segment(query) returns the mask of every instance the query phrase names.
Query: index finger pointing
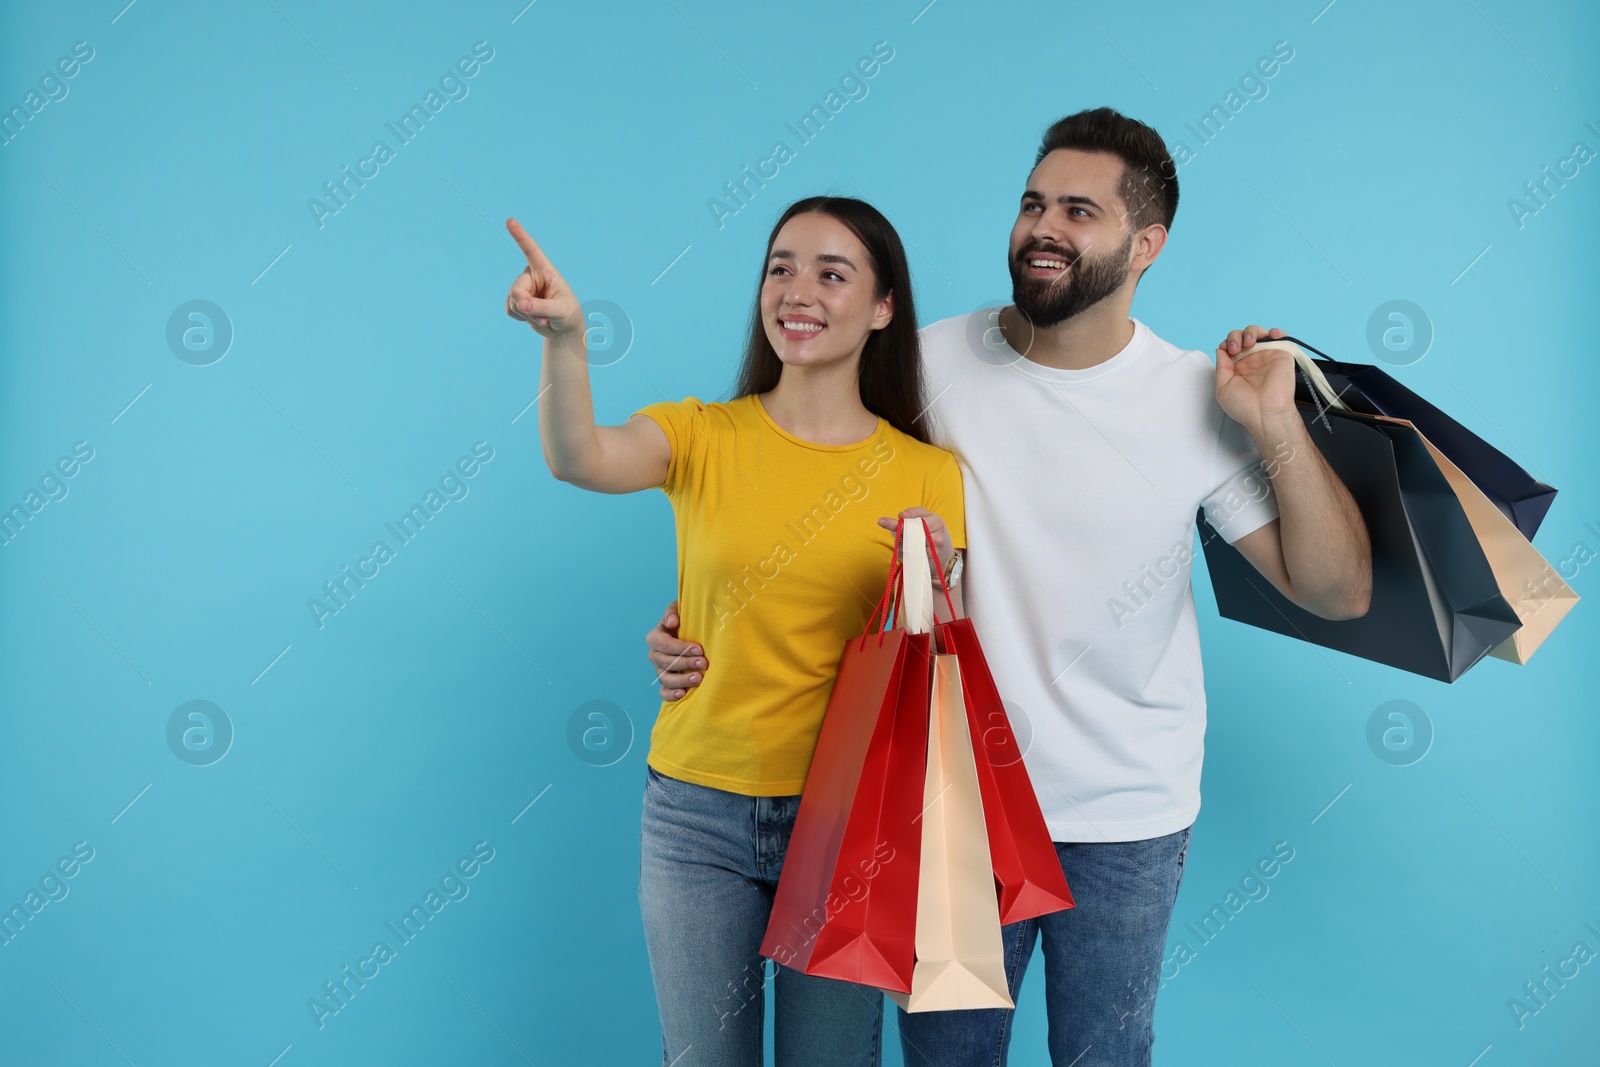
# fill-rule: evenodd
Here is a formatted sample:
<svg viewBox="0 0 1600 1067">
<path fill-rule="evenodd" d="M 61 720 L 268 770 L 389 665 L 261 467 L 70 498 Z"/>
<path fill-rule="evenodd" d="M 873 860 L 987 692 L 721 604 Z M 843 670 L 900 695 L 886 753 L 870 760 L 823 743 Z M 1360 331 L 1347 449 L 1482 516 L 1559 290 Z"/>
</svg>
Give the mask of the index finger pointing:
<svg viewBox="0 0 1600 1067">
<path fill-rule="evenodd" d="M 524 254 L 529 265 L 537 269 L 548 267 L 549 261 L 535 241 L 515 218 L 507 219 L 507 228 Z"/>
</svg>

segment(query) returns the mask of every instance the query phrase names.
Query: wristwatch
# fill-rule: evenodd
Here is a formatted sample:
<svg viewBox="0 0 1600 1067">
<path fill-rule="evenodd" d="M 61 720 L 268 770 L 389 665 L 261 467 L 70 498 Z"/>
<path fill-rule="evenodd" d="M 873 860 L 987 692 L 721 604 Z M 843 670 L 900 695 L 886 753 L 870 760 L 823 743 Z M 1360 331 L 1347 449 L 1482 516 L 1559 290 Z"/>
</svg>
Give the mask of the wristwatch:
<svg viewBox="0 0 1600 1067">
<path fill-rule="evenodd" d="M 956 588 L 964 568 L 964 554 L 959 550 L 955 550 L 952 560 L 944 576 L 946 585 L 951 588 Z"/>
</svg>

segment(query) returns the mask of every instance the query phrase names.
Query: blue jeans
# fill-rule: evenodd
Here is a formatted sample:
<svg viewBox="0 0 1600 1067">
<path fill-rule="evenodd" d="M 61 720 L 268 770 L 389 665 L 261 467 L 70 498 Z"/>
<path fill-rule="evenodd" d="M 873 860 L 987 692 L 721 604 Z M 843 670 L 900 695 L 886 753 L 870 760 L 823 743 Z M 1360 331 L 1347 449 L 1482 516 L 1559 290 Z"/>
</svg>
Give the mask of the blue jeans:
<svg viewBox="0 0 1600 1067">
<path fill-rule="evenodd" d="M 752 797 L 681 781 L 648 768 L 641 831 L 640 907 L 663 1033 L 663 1064 L 673 1067 L 760 1067 L 763 1062 L 764 1000 L 767 961 L 758 955 L 800 800 L 799 796 Z M 877 989 L 803 974 L 774 963 L 775 1053 L 776 1067 L 878 1067 L 881 1061 L 882 995 Z"/>
<path fill-rule="evenodd" d="M 1152 1017 L 1166 938 L 1186 858 L 1190 827 L 1162 837 L 1132 842 L 1055 844 L 1077 907 L 1002 927 L 1010 993 L 1015 1002 L 1036 941 L 1043 935 L 1049 1048 L 1052 1067 L 1149 1067 L 1154 1036 Z M 898 1014 L 902 1046 L 906 1067 L 1001 1067 L 1007 1060 L 1014 1009 L 979 1010 Z"/>
</svg>

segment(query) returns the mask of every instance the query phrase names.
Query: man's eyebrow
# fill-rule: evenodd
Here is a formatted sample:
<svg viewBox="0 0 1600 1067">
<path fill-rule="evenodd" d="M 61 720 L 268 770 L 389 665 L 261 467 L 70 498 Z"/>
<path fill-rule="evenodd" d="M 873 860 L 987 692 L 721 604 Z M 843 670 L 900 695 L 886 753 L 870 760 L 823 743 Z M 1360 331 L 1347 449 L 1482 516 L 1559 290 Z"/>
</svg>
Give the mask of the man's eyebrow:
<svg viewBox="0 0 1600 1067">
<path fill-rule="evenodd" d="M 832 254 L 818 254 L 815 258 L 818 262 L 840 264 L 856 269 L 855 264 L 845 256 Z M 769 260 L 779 259 L 796 260 L 796 255 L 787 249 L 774 249 L 769 255 Z"/>
<path fill-rule="evenodd" d="M 1105 210 L 1102 206 L 1089 197 L 1074 195 L 1062 195 L 1055 198 L 1056 202 L 1062 206 L 1084 205 L 1099 211 Z M 1026 190 L 1021 198 L 1025 201 L 1033 201 L 1044 203 L 1047 197 L 1035 190 Z"/>
</svg>

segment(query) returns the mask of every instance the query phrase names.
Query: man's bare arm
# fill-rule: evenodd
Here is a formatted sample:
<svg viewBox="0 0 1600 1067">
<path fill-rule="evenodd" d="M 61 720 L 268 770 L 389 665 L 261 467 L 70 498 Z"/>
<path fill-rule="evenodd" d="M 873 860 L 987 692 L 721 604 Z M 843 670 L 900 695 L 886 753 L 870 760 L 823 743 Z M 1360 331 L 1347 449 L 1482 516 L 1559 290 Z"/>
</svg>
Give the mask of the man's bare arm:
<svg viewBox="0 0 1600 1067">
<path fill-rule="evenodd" d="M 1218 401 L 1249 431 L 1264 462 L 1278 503 L 1279 518 L 1235 541 L 1235 547 L 1286 597 L 1313 614 L 1332 619 L 1358 618 L 1369 609 L 1372 581 L 1370 540 L 1364 520 L 1351 495 L 1314 444 L 1293 402 L 1293 357 L 1279 348 L 1247 351 L 1269 332 L 1253 325 L 1242 331 L 1233 331 L 1218 351 Z M 1244 353 L 1237 361 L 1228 353 Z"/>
</svg>

